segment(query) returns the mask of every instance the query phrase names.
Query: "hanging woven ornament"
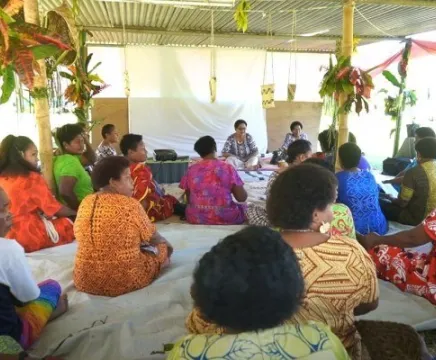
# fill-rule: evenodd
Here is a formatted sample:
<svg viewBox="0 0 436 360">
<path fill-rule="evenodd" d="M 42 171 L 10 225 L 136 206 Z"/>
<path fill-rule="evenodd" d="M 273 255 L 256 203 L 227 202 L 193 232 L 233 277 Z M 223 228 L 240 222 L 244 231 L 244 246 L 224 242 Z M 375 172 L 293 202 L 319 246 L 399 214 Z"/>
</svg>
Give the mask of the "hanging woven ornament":
<svg viewBox="0 0 436 360">
<path fill-rule="evenodd" d="M 287 100 L 290 102 L 294 100 L 296 91 L 297 73 L 297 61 L 296 52 L 297 48 L 295 35 L 296 29 L 296 11 L 294 11 L 293 14 L 292 38 L 292 43 L 293 45 L 289 55 L 289 66 L 288 77 L 287 96 Z M 294 82 L 291 82 L 292 62 L 292 55 L 293 49 L 295 54 L 294 65 Z"/>
<path fill-rule="evenodd" d="M 129 74 L 127 70 L 125 70 L 124 75 L 124 81 L 125 85 L 124 89 L 126 97 L 129 97 L 130 95 L 130 83 Z"/>
<path fill-rule="evenodd" d="M 273 54 L 271 51 L 271 55 L 272 83 L 270 84 L 265 84 L 267 75 L 268 50 L 267 52 L 266 50 L 265 57 L 264 73 L 263 84 L 261 87 L 262 101 L 262 105 L 264 109 L 275 108 L 274 94 L 275 95 L 274 72 L 273 58 Z M 272 34 L 271 14 L 269 15 L 268 24 L 268 34 Z"/>
<path fill-rule="evenodd" d="M 271 54 L 272 76 L 272 83 L 270 84 L 265 84 L 266 76 L 267 62 L 268 52 L 266 52 L 265 56 L 264 77 L 263 84 L 261 87 L 262 100 L 262 104 L 263 108 L 267 109 L 276 107 L 275 106 L 274 96 L 275 94 L 274 74 L 273 59 L 273 53 L 269 53 Z"/>
<path fill-rule="evenodd" d="M 213 103 L 216 101 L 217 91 L 216 65 L 216 50 L 214 42 L 214 12 L 212 9 L 211 14 L 211 35 L 210 37 L 211 41 L 210 45 L 211 51 L 210 76 L 209 82 L 210 98 L 210 102 Z"/>
</svg>

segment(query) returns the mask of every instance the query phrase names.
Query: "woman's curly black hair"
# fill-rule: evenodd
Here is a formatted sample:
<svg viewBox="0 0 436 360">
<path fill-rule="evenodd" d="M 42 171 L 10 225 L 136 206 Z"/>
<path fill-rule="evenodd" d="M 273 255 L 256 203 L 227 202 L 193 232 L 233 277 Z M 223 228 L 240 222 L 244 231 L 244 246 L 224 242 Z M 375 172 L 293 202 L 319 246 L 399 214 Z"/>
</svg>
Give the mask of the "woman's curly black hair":
<svg viewBox="0 0 436 360">
<path fill-rule="evenodd" d="M 267 213 L 269 221 L 273 226 L 285 229 L 300 230 L 309 228 L 312 222 L 313 213 L 317 209 L 321 211 L 325 210 L 328 205 L 334 203 L 336 199 L 337 184 L 337 180 L 334 174 L 325 168 L 317 165 L 303 163 L 303 164 L 290 168 L 279 175 L 272 185 L 267 202 Z"/>
<path fill-rule="evenodd" d="M 60 149 L 65 150 L 64 147 L 64 143 L 70 144 L 77 136 L 82 134 L 84 132 L 83 123 L 82 125 L 77 123 L 73 124 L 67 124 L 61 127 L 56 129 L 54 135 L 55 140 Z"/>
<path fill-rule="evenodd" d="M 287 153 L 287 162 L 291 164 L 292 163 L 294 162 L 299 155 L 303 155 L 311 151 L 312 151 L 312 146 L 311 144 L 308 140 L 300 139 L 293 142 L 288 146 Z"/>
<path fill-rule="evenodd" d="M 194 149 L 203 159 L 206 156 L 211 154 L 217 151 L 217 146 L 215 141 L 213 137 L 209 136 L 205 136 L 200 138 L 195 142 Z"/>
<path fill-rule="evenodd" d="M 304 281 L 297 258 L 292 248 L 283 241 L 280 234 L 266 227 L 257 227 L 251 226 L 227 237 L 216 245 L 202 257 L 194 273 L 194 283 L 192 289 L 192 295 L 196 306 L 207 320 L 217 325 L 233 331 L 246 332 L 272 328 L 291 318 L 298 309 L 304 295 Z"/>
<path fill-rule="evenodd" d="M 125 169 L 129 168 L 130 163 L 128 159 L 122 156 L 112 156 L 110 157 L 104 158 L 97 163 L 92 172 L 92 181 L 94 189 L 99 190 L 109 185 L 110 179 L 119 180 L 122 174 Z"/>
<path fill-rule="evenodd" d="M 37 168 L 23 158 L 23 153 L 30 147 L 28 146 L 35 145 L 29 137 L 9 135 L 2 140 L 0 147 L 0 176 L 10 176 L 27 175 L 31 172 L 40 172 Z"/>
</svg>

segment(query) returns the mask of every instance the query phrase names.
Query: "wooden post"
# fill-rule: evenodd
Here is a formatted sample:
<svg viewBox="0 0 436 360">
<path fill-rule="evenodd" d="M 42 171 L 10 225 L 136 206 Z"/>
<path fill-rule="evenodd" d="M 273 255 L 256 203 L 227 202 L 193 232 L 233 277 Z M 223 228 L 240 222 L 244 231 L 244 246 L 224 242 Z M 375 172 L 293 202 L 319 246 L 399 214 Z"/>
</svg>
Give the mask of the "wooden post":
<svg viewBox="0 0 436 360">
<path fill-rule="evenodd" d="M 36 96 L 35 100 L 35 114 L 39 136 L 39 152 L 41 163 L 41 167 L 42 173 L 50 188 L 50 189 L 54 190 L 53 172 L 53 152 L 49 105 L 48 98 L 47 85 L 46 68 L 44 60 L 39 60 L 38 64 L 40 68 L 40 74 L 37 74 L 34 81 L 34 88 Z M 24 11 L 25 21 L 32 24 L 40 25 L 38 4 L 38 0 L 24 0 Z M 47 96 L 43 96 L 45 92 Z"/>
<path fill-rule="evenodd" d="M 353 52 L 354 12 L 355 3 L 354 0 L 343 0 L 344 5 L 343 8 L 343 24 L 342 47 L 342 56 L 351 57 Z M 337 156 L 337 152 L 340 146 L 347 142 L 348 142 L 349 131 L 348 124 L 348 114 L 344 113 L 340 113 L 338 117 L 339 128 L 338 135 L 336 151 L 336 169 L 340 170 L 339 156 Z M 339 107 L 340 109 L 346 100 L 346 95 L 344 94 L 339 97 Z"/>
</svg>

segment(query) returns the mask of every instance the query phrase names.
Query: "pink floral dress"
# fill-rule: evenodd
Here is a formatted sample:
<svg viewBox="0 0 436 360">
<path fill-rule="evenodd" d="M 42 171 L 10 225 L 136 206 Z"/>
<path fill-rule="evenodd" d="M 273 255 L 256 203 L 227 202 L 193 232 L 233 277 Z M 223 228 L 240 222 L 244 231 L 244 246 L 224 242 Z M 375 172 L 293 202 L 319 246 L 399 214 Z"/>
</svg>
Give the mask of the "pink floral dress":
<svg viewBox="0 0 436 360">
<path fill-rule="evenodd" d="M 244 184 L 237 172 L 232 166 L 217 159 L 208 159 L 198 162 L 190 167 L 181 181 L 180 188 L 189 192 L 189 199 L 185 214 L 188 222 L 192 224 L 219 225 L 230 225 L 241 224 L 245 222 L 245 205 L 235 203 L 232 198 L 232 190 L 233 186 L 243 186 Z"/>
</svg>

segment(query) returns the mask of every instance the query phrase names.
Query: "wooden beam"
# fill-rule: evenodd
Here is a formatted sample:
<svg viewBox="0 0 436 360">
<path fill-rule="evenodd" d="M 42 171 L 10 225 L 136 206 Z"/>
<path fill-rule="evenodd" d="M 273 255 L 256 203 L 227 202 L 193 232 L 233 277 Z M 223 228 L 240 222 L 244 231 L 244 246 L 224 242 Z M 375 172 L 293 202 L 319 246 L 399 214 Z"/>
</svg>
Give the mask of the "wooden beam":
<svg viewBox="0 0 436 360">
<path fill-rule="evenodd" d="M 343 38 L 339 35 L 320 35 L 308 37 L 300 36 L 296 36 L 292 34 L 273 34 L 272 36 L 265 34 L 231 32 L 215 32 L 214 37 L 227 38 L 254 39 L 262 39 L 266 40 L 270 39 L 287 41 L 297 37 L 297 40 L 313 40 L 326 41 L 330 40 L 335 41 Z M 207 37 L 211 35 L 209 31 L 186 30 L 179 30 L 177 31 L 167 30 L 163 28 L 127 26 L 125 29 L 126 33 L 143 34 L 170 36 L 203 36 Z M 91 32 L 100 32 L 98 31 L 117 33 L 123 33 L 123 27 L 82 26 L 82 28 L 90 31 Z M 374 41 L 391 40 L 400 41 L 405 39 L 405 36 L 391 37 L 388 38 L 383 36 L 356 36 L 363 41 Z"/>
<path fill-rule="evenodd" d="M 342 52 L 342 56 L 351 57 L 353 52 L 354 17 L 355 1 L 353 0 L 344 0 L 343 13 L 343 27 Z M 348 114 L 344 112 L 340 112 L 338 116 L 338 122 L 339 126 L 338 133 L 338 141 L 336 151 L 336 169 L 339 170 L 341 169 L 338 153 L 339 147 L 344 144 L 348 142 L 349 133 L 348 120 Z M 342 93 L 339 98 L 339 108 L 342 108 L 347 99 L 347 94 Z"/>
</svg>

